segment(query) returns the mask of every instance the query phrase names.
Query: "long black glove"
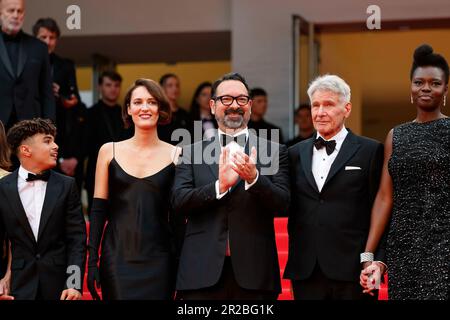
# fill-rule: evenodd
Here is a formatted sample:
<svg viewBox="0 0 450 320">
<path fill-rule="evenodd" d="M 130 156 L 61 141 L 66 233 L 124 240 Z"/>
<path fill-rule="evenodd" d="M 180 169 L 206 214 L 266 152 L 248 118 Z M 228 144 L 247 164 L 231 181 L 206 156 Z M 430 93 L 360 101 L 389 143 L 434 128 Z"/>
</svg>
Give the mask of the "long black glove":
<svg viewBox="0 0 450 320">
<path fill-rule="evenodd" d="M 98 264 L 99 256 L 99 248 L 107 216 L 107 208 L 108 200 L 98 198 L 94 198 L 90 215 L 90 227 L 88 247 L 89 256 L 88 261 L 88 269 L 87 284 L 89 292 L 94 300 L 100 300 L 100 297 L 97 292 L 96 287 L 101 288 Z"/>
</svg>

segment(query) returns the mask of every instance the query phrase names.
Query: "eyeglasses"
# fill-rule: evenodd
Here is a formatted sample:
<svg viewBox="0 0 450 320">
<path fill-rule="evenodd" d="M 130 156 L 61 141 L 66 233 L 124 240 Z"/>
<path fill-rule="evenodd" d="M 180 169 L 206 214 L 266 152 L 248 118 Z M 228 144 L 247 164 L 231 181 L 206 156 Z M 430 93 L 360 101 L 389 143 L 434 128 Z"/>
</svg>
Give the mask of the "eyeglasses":
<svg viewBox="0 0 450 320">
<path fill-rule="evenodd" d="M 228 95 L 222 95 L 224 96 L 219 96 L 213 99 L 216 101 L 219 100 L 225 106 L 231 106 L 235 99 L 239 106 L 243 106 L 247 105 L 250 99 L 250 97 L 248 96 L 242 95 L 235 97 Z"/>
</svg>

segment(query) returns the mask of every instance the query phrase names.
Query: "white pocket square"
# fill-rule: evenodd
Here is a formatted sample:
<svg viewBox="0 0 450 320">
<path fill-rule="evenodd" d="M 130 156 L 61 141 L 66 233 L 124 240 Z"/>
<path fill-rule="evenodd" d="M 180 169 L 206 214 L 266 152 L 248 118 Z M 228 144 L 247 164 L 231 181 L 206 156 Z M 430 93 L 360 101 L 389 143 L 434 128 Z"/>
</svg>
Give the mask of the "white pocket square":
<svg viewBox="0 0 450 320">
<path fill-rule="evenodd" d="M 361 167 L 353 166 L 346 166 L 345 168 L 346 172 L 348 170 L 362 170 Z"/>
</svg>

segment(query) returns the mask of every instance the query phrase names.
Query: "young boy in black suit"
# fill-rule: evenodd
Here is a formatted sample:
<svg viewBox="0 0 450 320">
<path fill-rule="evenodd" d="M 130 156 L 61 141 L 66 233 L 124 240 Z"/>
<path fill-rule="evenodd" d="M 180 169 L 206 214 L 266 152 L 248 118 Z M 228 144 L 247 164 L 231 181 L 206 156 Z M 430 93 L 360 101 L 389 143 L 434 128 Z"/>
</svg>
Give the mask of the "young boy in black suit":
<svg viewBox="0 0 450 320">
<path fill-rule="evenodd" d="M 77 187 L 74 179 L 52 171 L 56 165 L 58 157 L 58 147 L 54 141 L 56 129 L 50 120 L 38 119 L 24 120 L 13 126 L 8 133 L 8 142 L 20 161 L 20 167 L 12 173 L 0 181 L 0 229 L 7 235 L 11 245 L 11 266 L 0 288 L 0 299 L 37 300 L 78 300 L 82 297 L 81 293 L 86 251 L 86 228 Z"/>
</svg>

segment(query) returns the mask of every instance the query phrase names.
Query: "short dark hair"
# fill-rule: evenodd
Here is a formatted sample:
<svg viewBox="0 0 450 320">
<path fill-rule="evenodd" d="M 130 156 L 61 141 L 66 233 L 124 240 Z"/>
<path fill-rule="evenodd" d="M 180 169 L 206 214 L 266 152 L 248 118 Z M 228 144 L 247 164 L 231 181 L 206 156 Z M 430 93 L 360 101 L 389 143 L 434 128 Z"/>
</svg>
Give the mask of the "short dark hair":
<svg viewBox="0 0 450 320">
<path fill-rule="evenodd" d="M 153 80 L 141 78 L 136 80 L 134 84 L 129 88 L 125 96 L 124 103 L 122 107 L 122 117 L 124 124 L 126 128 L 130 127 L 133 123 L 131 116 L 128 113 L 128 108 L 131 102 L 132 94 L 136 88 L 141 87 L 145 87 L 150 94 L 158 103 L 158 109 L 159 115 L 158 124 L 166 124 L 170 122 L 171 118 L 171 110 L 169 102 L 163 90 L 159 84 Z"/>
<path fill-rule="evenodd" d="M 311 107 L 310 104 L 304 103 L 302 105 L 301 103 L 295 111 L 294 110 L 294 115 L 298 114 L 301 110 L 306 109 L 309 111 L 311 111 Z"/>
<path fill-rule="evenodd" d="M 10 155 L 10 148 L 7 142 L 5 129 L 3 124 L 1 120 L 0 121 L 0 168 L 4 170 L 8 170 L 11 168 Z"/>
<path fill-rule="evenodd" d="M 267 97 L 267 92 L 262 88 L 259 87 L 251 89 L 249 94 L 252 99 L 257 96 L 262 96 Z"/>
<path fill-rule="evenodd" d="M 51 32 L 55 33 L 58 38 L 60 37 L 60 30 L 57 23 L 54 19 L 47 17 L 49 18 L 42 18 L 38 19 L 36 23 L 33 25 L 32 30 L 34 36 L 37 37 L 37 36 L 41 27 L 49 30 Z"/>
<path fill-rule="evenodd" d="M 239 81 L 244 84 L 244 85 L 247 90 L 248 93 L 249 91 L 249 87 L 244 77 L 238 73 L 228 73 L 223 76 L 215 81 L 212 86 L 212 89 L 211 96 L 213 99 L 216 98 L 216 92 L 218 87 L 222 82 L 230 80 L 234 80 Z"/>
<path fill-rule="evenodd" d="M 23 143 L 23 141 L 37 134 L 43 134 L 50 135 L 55 137 L 57 131 L 55 126 L 50 119 L 35 118 L 31 120 L 23 120 L 17 123 L 8 131 L 7 140 L 12 151 L 17 155 L 19 146 Z"/>
<path fill-rule="evenodd" d="M 98 79 L 98 84 L 101 85 L 102 85 L 104 78 L 106 77 L 112 80 L 113 81 L 120 82 L 121 84 L 122 80 L 122 76 L 117 72 L 113 70 L 107 70 L 102 72 Z"/>
<path fill-rule="evenodd" d="M 169 78 L 177 78 L 175 79 L 179 80 L 179 78 L 176 74 L 172 73 L 167 73 L 163 75 L 159 80 L 159 84 L 162 86 L 164 86 L 166 82 Z"/>
<path fill-rule="evenodd" d="M 434 53 L 433 49 L 430 45 L 426 44 L 422 44 L 422 45 L 416 48 L 414 54 L 414 58 L 410 73 L 410 80 L 412 80 L 415 70 L 420 67 L 425 67 L 430 66 L 440 68 L 444 72 L 445 78 L 444 80 L 446 84 L 448 84 L 449 78 L 449 66 L 446 60 L 442 55 Z"/>
</svg>

